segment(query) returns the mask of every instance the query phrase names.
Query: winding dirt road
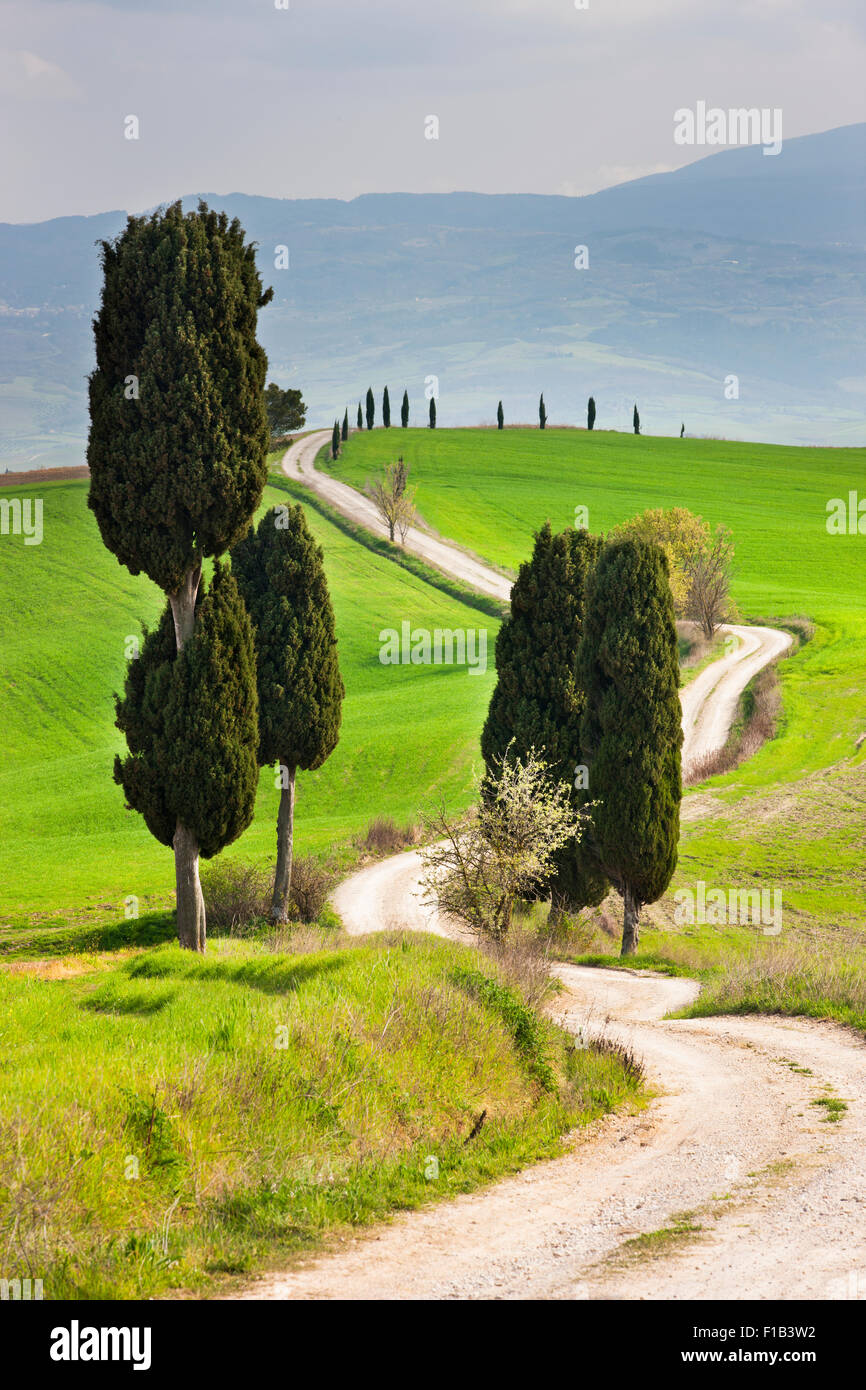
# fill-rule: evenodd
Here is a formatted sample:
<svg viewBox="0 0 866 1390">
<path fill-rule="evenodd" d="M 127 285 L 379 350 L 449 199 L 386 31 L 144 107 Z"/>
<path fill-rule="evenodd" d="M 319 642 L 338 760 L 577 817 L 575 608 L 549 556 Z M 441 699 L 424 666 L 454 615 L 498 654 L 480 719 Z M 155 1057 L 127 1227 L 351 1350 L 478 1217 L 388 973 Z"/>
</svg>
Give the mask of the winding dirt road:
<svg viewBox="0 0 866 1390">
<path fill-rule="evenodd" d="M 680 693 L 683 716 L 684 740 L 682 754 L 684 768 L 690 763 L 723 747 L 738 709 L 740 696 L 747 685 L 761 669 L 784 654 L 792 643 L 792 636 L 785 631 L 759 626 L 723 625 L 721 631 L 736 639 L 739 645 L 731 643 L 731 651 L 705 668 Z"/>
<path fill-rule="evenodd" d="M 282 470 L 286 476 L 304 484 L 352 521 L 379 536 L 387 538 L 388 532 L 371 501 L 360 492 L 314 467 L 315 458 L 322 446 L 330 442 L 331 431 L 320 431 L 304 437 L 289 448 L 282 461 Z M 411 527 L 406 537 L 405 548 L 444 573 L 472 586 L 479 592 L 505 602 L 509 601 L 512 581 L 468 554 L 452 543 L 437 539 L 416 527 Z"/>
<path fill-rule="evenodd" d="M 765 627 L 726 625 L 721 630 L 738 640 L 725 655 L 704 669 L 681 693 L 684 733 L 683 766 L 724 746 L 743 690 L 758 671 L 779 657 L 793 642 L 789 633 Z M 331 438 L 330 431 L 318 431 L 299 440 L 288 449 L 281 463 L 285 475 L 307 486 L 350 520 L 380 536 L 387 536 L 387 530 L 371 501 L 355 489 L 314 467 L 316 455 Z M 485 594 L 507 602 L 510 598 L 511 581 L 453 544 L 414 527 L 409 530 L 404 547 L 443 572 Z"/>
<path fill-rule="evenodd" d="M 563 988 L 552 1011 L 574 1034 L 585 1038 L 600 1028 L 629 1042 L 644 1059 L 655 1097 L 644 1111 L 608 1117 L 571 1137 L 564 1157 L 540 1164 L 485 1190 L 399 1216 L 340 1249 L 256 1282 L 243 1297 L 255 1299 L 825 1299 L 866 1298 L 866 1047 L 860 1036 L 831 1024 L 765 1017 L 665 1020 L 696 997 L 697 984 L 648 974 L 561 966 L 557 970 Z M 454 935 L 451 925 L 421 901 L 417 852 L 371 865 L 342 884 L 333 899 L 348 931 L 359 934 L 396 926 Z M 786 646 L 786 633 L 734 627 L 741 646 L 702 673 L 683 693 L 687 758 L 723 743 L 739 693 L 752 674 Z M 847 1102 L 838 1123 L 829 1123 L 823 1101 L 833 1095 Z M 676 1226 L 680 1234 L 641 1243 L 637 1239 Z"/>
<path fill-rule="evenodd" d="M 251 1299 L 817 1299 L 866 1298 L 866 1047 L 854 1033 L 811 1021 L 746 1018 L 665 1021 L 662 1015 L 690 1003 L 698 987 L 691 981 L 563 965 L 556 970 L 564 986 L 553 1012 L 574 1034 L 586 1037 L 599 1028 L 627 1040 L 644 1059 L 656 1097 L 643 1112 L 610 1116 L 571 1136 L 564 1156 L 532 1167 L 479 1192 L 401 1215 L 333 1252 L 259 1280 L 242 1296 Z M 356 876 L 341 888 L 339 905 L 350 932 L 370 929 L 361 881 L 366 873 L 382 913 L 412 856 L 399 856 Z M 643 1249 L 634 1240 L 673 1227 L 687 1213 L 690 1232 Z M 818 1102 L 833 1093 L 849 1105 L 839 1123 L 828 1123 Z"/>
</svg>

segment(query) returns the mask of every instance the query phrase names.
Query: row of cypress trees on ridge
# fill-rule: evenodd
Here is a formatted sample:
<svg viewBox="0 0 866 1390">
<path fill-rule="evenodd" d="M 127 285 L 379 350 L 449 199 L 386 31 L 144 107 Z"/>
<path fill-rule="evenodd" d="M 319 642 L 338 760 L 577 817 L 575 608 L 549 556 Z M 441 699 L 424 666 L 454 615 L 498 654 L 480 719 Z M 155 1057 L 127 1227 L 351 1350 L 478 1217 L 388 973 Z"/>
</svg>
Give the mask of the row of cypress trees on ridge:
<svg viewBox="0 0 866 1390">
<path fill-rule="evenodd" d="M 497 681 L 480 743 L 489 775 L 494 776 L 505 755 L 523 758 L 531 748 L 542 753 L 556 780 L 571 784 L 573 803 L 591 811 L 590 832 L 558 853 L 553 878 L 538 888 L 539 896 L 550 894 L 552 916 L 599 904 L 612 884 L 624 900 L 623 955 L 637 951 L 640 910 L 663 894 L 676 868 L 679 827 L 682 734 L 676 627 L 666 556 L 659 546 L 631 539 L 608 543 L 582 529 L 553 535 L 548 522 L 536 535 L 532 558 L 522 566 L 512 591 L 510 616 L 502 623 L 496 642 Z"/>
<path fill-rule="evenodd" d="M 376 405 L 373 390 L 370 386 L 367 390 L 363 410 L 360 400 L 357 409 L 357 429 L 361 431 L 365 427 L 371 431 L 375 426 Z M 389 390 L 387 385 L 383 389 L 382 408 L 382 427 L 391 428 L 391 410 Z M 408 391 L 404 389 L 400 412 L 402 428 L 408 428 L 410 409 Z M 436 399 L 431 396 L 428 407 L 428 424 L 430 428 L 436 428 Z M 344 442 L 348 436 L 348 410 L 346 410 L 343 421 L 341 438 Z M 338 443 L 335 434 L 334 443 Z M 335 428 L 339 427 L 335 421 Z"/>
<path fill-rule="evenodd" d="M 211 858 L 238 837 L 252 821 L 260 766 L 279 761 L 278 857 L 272 913 L 285 920 L 291 878 L 295 769 L 320 766 L 338 742 L 342 695 L 334 622 L 319 548 L 310 535 L 300 505 L 266 511 L 256 531 L 250 529 L 267 480 L 268 429 L 263 392 L 267 362 L 256 336 L 258 310 L 270 301 L 272 290 L 263 291 L 253 252 L 238 221 L 200 206 L 185 216 L 179 202 L 148 217 L 131 217 L 117 240 L 101 243 L 103 289 L 94 325 L 96 366 L 90 378 L 89 497 L 104 543 L 133 574 L 144 573 L 166 594 L 165 609 L 127 670 L 124 694 L 116 700 L 117 724 L 126 737 L 128 753 L 115 761 L 115 778 L 156 839 L 174 849 L 178 937 L 182 947 L 204 951 L 207 919 L 199 878 L 199 857 Z M 215 560 L 209 585 L 202 575 L 207 559 Z M 231 569 L 219 562 L 230 551 Z"/>
<path fill-rule="evenodd" d="M 357 411 L 357 429 L 362 430 L 366 421 L 366 428 L 371 431 L 375 425 L 375 398 L 371 387 L 367 390 L 364 410 L 359 400 Z M 332 440 L 332 458 L 338 457 L 340 443 L 348 439 L 348 409 L 346 409 L 341 428 L 339 420 L 334 421 Z M 390 429 L 391 419 L 389 391 L 386 384 L 383 392 L 382 409 L 382 426 Z M 593 431 L 595 424 L 597 412 L 595 398 L 590 395 L 587 406 L 587 431 Z M 542 392 L 538 402 L 539 428 L 543 430 L 547 427 L 548 415 Z M 404 390 L 401 412 L 401 427 L 408 428 L 409 416 L 409 403 L 408 392 Z M 429 428 L 436 428 L 436 398 L 431 398 L 429 404 Z M 497 408 L 497 428 L 503 431 L 505 424 L 503 402 L 499 400 Z M 632 420 L 632 427 L 635 434 L 640 434 L 640 416 L 635 403 Z"/>
</svg>

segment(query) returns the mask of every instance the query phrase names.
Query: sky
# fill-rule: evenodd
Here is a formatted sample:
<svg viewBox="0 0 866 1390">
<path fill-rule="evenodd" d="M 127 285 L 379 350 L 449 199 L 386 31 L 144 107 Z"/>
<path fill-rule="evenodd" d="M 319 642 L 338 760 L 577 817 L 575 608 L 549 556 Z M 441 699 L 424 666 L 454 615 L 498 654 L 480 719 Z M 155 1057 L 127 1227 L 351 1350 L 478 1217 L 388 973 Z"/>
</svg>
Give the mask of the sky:
<svg viewBox="0 0 866 1390">
<path fill-rule="evenodd" d="M 368 192 L 457 190 L 580 194 L 689 162 L 710 152 L 674 143 L 674 111 L 695 106 L 781 108 L 786 139 L 866 119 L 866 7 L 861 0 L 497 0 L 90 0 L 0 0 L 0 122 L 4 133 L 0 221 L 25 222 L 112 210 L 138 211 L 185 194 L 239 192 L 277 197 L 353 197 Z M 129 116 L 138 118 L 138 139 L 126 139 Z M 438 119 L 438 139 L 429 139 L 430 116 Z"/>
</svg>

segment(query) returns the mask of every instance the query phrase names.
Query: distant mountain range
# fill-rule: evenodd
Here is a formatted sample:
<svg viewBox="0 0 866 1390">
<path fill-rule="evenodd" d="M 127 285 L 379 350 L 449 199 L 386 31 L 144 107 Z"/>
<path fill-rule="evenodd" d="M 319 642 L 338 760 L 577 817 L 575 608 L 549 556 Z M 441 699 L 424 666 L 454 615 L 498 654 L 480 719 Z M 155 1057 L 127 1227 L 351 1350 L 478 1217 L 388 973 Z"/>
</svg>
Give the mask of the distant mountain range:
<svg viewBox="0 0 866 1390">
<path fill-rule="evenodd" d="M 508 422 L 536 422 L 538 395 L 543 389 L 551 423 L 582 423 L 589 394 L 598 402 L 598 428 L 630 429 L 632 403 L 637 401 L 646 433 L 686 433 L 840 445 L 866 444 L 866 301 L 863 258 L 866 247 L 866 123 L 787 141 L 778 157 L 765 157 L 760 147 L 725 150 L 673 172 L 640 179 L 585 197 L 454 194 L 370 194 L 351 200 L 280 200 L 244 195 L 201 195 L 238 218 L 259 245 L 259 265 L 276 298 L 259 319 L 273 380 L 302 387 L 312 424 L 330 424 L 348 405 L 351 419 L 368 385 L 389 385 L 393 403 L 409 388 L 413 424 L 426 422 L 425 378 L 439 378 L 439 424 L 492 422 L 501 397 Z M 28 225 L 0 224 L 0 400 L 4 416 L 0 469 L 81 463 L 86 432 L 86 377 L 92 366 L 91 319 L 100 294 L 97 240 L 120 232 L 126 215 L 118 211 Z M 289 269 L 273 268 L 277 246 L 289 247 Z M 587 247 L 588 269 L 575 268 L 577 247 Z"/>
</svg>

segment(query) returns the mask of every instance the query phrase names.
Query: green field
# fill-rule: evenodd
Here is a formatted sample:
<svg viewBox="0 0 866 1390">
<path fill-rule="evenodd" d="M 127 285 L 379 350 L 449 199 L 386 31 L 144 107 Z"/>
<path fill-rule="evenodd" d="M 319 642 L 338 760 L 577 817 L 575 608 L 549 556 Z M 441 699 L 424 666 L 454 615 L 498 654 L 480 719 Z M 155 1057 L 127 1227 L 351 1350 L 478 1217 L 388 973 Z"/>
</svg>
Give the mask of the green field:
<svg viewBox="0 0 866 1390">
<path fill-rule="evenodd" d="M 80 480 L 2 492 L 44 498 L 43 544 L 0 535 L 0 714 L 5 738 L 0 780 L 0 991 L 15 1045 L 0 1062 L 0 1234 L 16 1258 L 3 1274 L 46 1278 L 46 1297 L 127 1297 L 212 1292 L 217 1282 L 302 1253 L 392 1211 L 469 1189 L 557 1150 L 567 1128 L 639 1097 L 640 1079 L 625 1055 L 573 1046 L 535 1008 L 523 978 L 452 942 L 384 935 L 349 942 L 339 931 L 259 932 L 246 941 L 213 937 L 203 960 L 171 945 L 173 862 L 113 785 L 113 692 L 123 685 L 126 642 L 156 617 L 163 599 L 149 580 L 131 577 L 103 547 Z M 528 430 L 355 435 L 339 470 L 356 484 L 402 447 L 426 522 L 503 567 L 517 566 L 545 516 L 564 528 L 583 504 L 598 531 L 648 506 L 684 505 L 732 528 L 737 546 L 736 597 L 745 620 L 810 617 L 816 632 L 780 669 L 784 714 L 779 734 L 744 766 L 688 796 L 675 883 L 782 887 L 785 933 L 769 942 L 753 929 L 674 925 L 671 893 L 647 910 L 639 964 L 700 975 L 706 987 L 693 1012 L 757 1010 L 828 1016 L 866 1030 L 863 929 L 866 912 L 866 743 L 854 750 L 866 722 L 866 537 L 828 537 L 823 509 L 863 479 L 865 454 Z M 340 745 L 323 769 L 299 779 L 297 847 L 351 859 L 351 843 L 378 813 L 409 821 L 439 791 L 456 807 L 470 802 L 479 735 L 492 687 L 496 618 L 365 543 L 310 504 L 307 520 L 324 549 L 347 694 Z M 483 677 L 458 668 L 381 664 L 379 632 L 402 625 L 487 630 L 491 665 Z M 613 963 L 618 931 L 609 903 L 575 923 L 560 953 Z M 226 854 L 271 859 L 278 791 L 263 771 L 254 825 Z M 298 495 L 274 476 L 264 506 Z M 127 922 L 121 906 L 128 894 L 140 899 L 142 917 Z M 482 1109 L 488 1114 L 476 1142 L 465 1143 Z"/>
<path fill-rule="evenodd" d="M 0 535 L 0 646 L 3 656 L 0 708 L 4 753 L 0 774 L 0 929 L 47 914 L 52 923 L 115 914 L 129 894 L 152 906 L 166 904 L 173 885 L 173 856 L 151 838 L 140 816 L 124 809 L 121 790 L 112 781 L 113 756 L 123 743 L 114 725 L 113 692 L 123 689 L 126 638 L 140 633 L 140 620 L 152 623 L 163 605 L 160 593 L 145 577 L 133 578 L 102 545 L 94 518 L 86 506 L 87 482 L 78 480 L 3 490 L 3 496 L 44 497 L 43 544 L 25 547 L 22 536 Z M 341 666 L 347 691 L 340 743 L 321 771 L 298 775 L 298 849 L 320 851 L 348 839 L 384 809 L 401 822 L 416 816 L 421 802 L 442 790 L 455 805 L 468 803 L 478 733 L 492 689 L 496 620 L 461 603 L 356 543 L 310 508 L 307 520 L 322 546 L 336 616 Z M 406 620 L 415 626 L 488 630 L 488 673 L 470 676 L 466 668 L 382 665 L 378 632 Z M 262 772 L 255 822 L 229 853 L 272 858 L 278 796 L 270 769 Z M 265 505 L 292 500 L 277 484 L 266 493 Z"/>
<path fill-rule="evenodd" d="M 381 431 L 352 435 L 338 472 L 357 484 L 400 448 L 411 463 L 421 513 L 430 524 L 498 564 L 513 568 L 529 550 L 533 528 L 549 516 L 557 527 L 573 522 L 575 506 L 588 507 L 590 528 L 603 530 L 648 506 L 684 505 L 733 529 L 737 550 L 734 594 L 745 620 L 807 615 L 818 625 L 811 641 L 781 666 L 784 716 L 780 735 L 738 771 L 714 781 L 699 818 L 685 821 L 677 882 L 781 883 L 791 921 L 859 929 L 866 911 L 862 798 L 865 749 L 855 753 L 855 740 L 866 727 L 866 537 L 827 535 L 825 503 L 866 479 L 866 452 L 656 439 L 569 430 Z M 86 482 L 46 483 L 43 545 L 24 547 L 21 537 L 0 536 L 0 634 L 4 659 L 0 707 L 6 752 L 0 773 L 2 914 L 0 945 L 12 946 L 15 925 L 116 920 L 124 897 L 135 894 L 144 909 L 171 905 L 172 855 L 152 840 L 139 816 L 125 811 L 110 769 L 120 738 L 113 726 L 112 694 L 123 683 L 125 640 L 158 613 L 161 598 L 149 580 L 132 578 L 103 547 L 86 502 Z M 301 851 L 344 846 L 380 811 L 406 821 L 439 789 L 457 805 L 468 803 L 480 729 L 494 678 L 447 667 L 382 666 L 377 634 L 408 619 L 414 626 L 487 628 L 491 658 L 496 621 L 371 550 L 310 507 L 307 519 L 325 550 L 347 693 L 340 745 L 322 770 L 300 777 L 297 831 Z M 277 795 L 270 770 L 263 771 L 255 823 L 227 854 L 266 859 L 272 854 Z M 276 478 L 266 504 L 285 496 Z"/>
<path fill-rule="evenodd" d="M 359 488 L 380 465 L 400 452 L 410 466 L 420 513 L 428 524 L 499 566 L 514 569 L 529 552 L 533 530 L 548 517 L 556 529 L 574 524 L 576 506 L 587 507 L 590 530 L 603 531 L 648 507 L 684 506 L 733 532 L 737 554 L 732 592 L 744 621 L 764 621 L 805 614 L 817 624 L 813 639 L 780 666 L 783 713 L 779 735 L 745 765 L 711 784 L 712 795 L 701 797 L 700 816 L 684 823 L 676 888 L 700 880 L 719 886 L 772 883 L 783 890 L 787 925 L 861 931 L 866 920 L 866 814 L 866 743 L 856 752 L 856 740 L 866 729 L 866 535 L 828 535 L 826 502 L 856 489 L 866 497 L 866 450 L 836 450 L 659 438 L 573 430 L 381 430 L 352 434 L 333 472 Z M 647 917 L 670 923 L 669 898 Z"/>
<path fill-rule="evenodd" d="M 358 487 L 382 464 L 401 451 L 411 470 L 419 511 L 430 526 L 496 564 L 514 570 L 529 552 L 533 530 L 549 518 L 555 530 L 574 525 L 575 507 L 587 507 L 589 529 L 599 533 L 647 508 L 683 506 L 732 530 L 737 548 L 733 594 L 746 621 L 806 613 L 822 628 L 816 639 L 785 672 L 787 724 L 785 740 L 774 749 L 773 778 L 829 765 L 849 750 L 866 717 L 866 536 L 829 536 L 826 530 L 826 502 L 856 489 L 866 498 L 866 450 L 821 449 L 645 437 L 615 433 L 572 430 L 400 430 L 353 433 L 332 472 Z"/>
</svg>

